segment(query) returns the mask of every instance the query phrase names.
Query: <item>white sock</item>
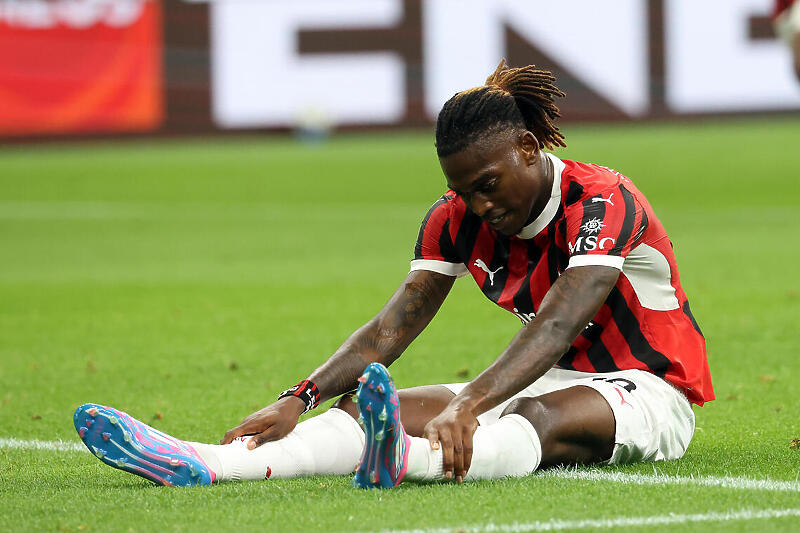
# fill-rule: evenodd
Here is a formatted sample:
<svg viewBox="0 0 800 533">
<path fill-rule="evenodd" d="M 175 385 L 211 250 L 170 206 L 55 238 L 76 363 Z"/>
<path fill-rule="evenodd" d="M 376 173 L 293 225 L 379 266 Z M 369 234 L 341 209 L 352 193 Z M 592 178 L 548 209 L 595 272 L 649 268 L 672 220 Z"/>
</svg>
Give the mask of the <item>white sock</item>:
<svg viewBox="0 0 800 533">
<path fill-rule="evenodd" d="M 473 437 L 473 454 L 471 464 L 465 479 L 494 479 L 506 477 L 528 475 L 538 468 L 542 456 L 541 443 L 534 427 L 526 418 L 516 414 L 510 414 L 502 417 L 493 424 L 478 427 Z M 442 451 L 432 449 L 427 439 L 410 436 L 411 441 L 406 478 L 411 479 L 426 480 L 443 479 Z"/>
<path fill-rule="evenodd" d="M 216 474 L 219 481 L 258 480 L 269 478 L 283 478 L 314 474 L 349 474 L 355 470 L 364 447 L 364 434 L 357 422 L 342 410 L 333 408 L 322 414 L 298 424 L 292 432 L 282 439 L 264 444 L 253 450 L 246 449 L 249 438 L 239 439 L 228 445 L 217 445 L 190 443 Z"/>
</svg>

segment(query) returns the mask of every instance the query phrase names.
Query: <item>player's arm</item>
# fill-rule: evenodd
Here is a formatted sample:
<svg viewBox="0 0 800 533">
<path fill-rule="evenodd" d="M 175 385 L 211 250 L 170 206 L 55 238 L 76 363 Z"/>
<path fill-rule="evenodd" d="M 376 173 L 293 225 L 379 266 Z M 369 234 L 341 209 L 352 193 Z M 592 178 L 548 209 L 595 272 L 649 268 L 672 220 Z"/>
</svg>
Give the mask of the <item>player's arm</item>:
<svg viewBox="0 0 800 533">
<path fill-rule="evenodd" d="M 358 378 L 370 362 L 378 362 L 389 366 L 427 326 L 438 310 L 452 287 L 455 277 L 425 270 L 416 270 L 411 272 L 379 313 L 363 326 L 354 332 L 328 360 L 311 374 L 308 379 L 316 385 L 320 394 L 320 401 L 331 399 L 355 388 Z M 256 435 L 251 441 L 251 447 L 280 438 L 291 432 L 306 407 L 304 401 L 290 395 L 248 416 L 236 427 L 227 432 L 220 443 L 225 444 L 242 435 Z"/>
<path fill-rule="evenodd" d="M 359 377 L 370 362 L 379 362 L 388 367 L 428 325 L 444 301 L 456 278 L 435 272 L 423 270 L 417 270 L 411 272 L 380 312 L 370 321 L 351 335 L 337 351 L 308 377 L 319 387 L 322 401 L 336 397 L 355 388 Z"/>
<path fill-rule="evenodd" d="M 555 364 L 601 307 L 617 280 L 620 271 L 613 267 L 593 265 L 569 268 L 557 279 L 543 299 L 536 317 L 519 332 L 499 357 L 452 400 L 446 409 L 426 426 L 425 435 L 434 447 L 442 446 L 445 476 L 461 480 L 465 476 L 471 461 L 472 437 L 478 424 L 476 417 L 506 400 L 540 377 Z"/>
</svg>

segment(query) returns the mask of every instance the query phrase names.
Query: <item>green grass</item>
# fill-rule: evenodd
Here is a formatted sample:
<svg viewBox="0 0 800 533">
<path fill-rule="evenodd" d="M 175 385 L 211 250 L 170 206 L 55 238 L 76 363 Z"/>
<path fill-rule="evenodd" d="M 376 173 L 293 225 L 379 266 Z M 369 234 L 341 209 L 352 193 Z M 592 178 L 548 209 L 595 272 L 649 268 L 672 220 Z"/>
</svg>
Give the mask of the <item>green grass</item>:
<svg viewBox="0 0 800 533">
<path fill-rule="evenodd" d="M 245 416 L 306 375 L 382 305 L 406 273 L 420 219 L 445 187 L 429 134 L 339 136 L 323 146 L 309 147 L 281 138 L 143 141 L 0 148 L 0 438 L 78 441 L 72 425 L 72 411 L 87 400 L 114 405 L 173 435 L 213 442 Z M 800 473 L 800 450 L 789 449 L 792 438 L 800 437 L 800 366 L 798 268 L 800 238 L 799 158 L 789 147 L 800 145 L 797 121 L 765 120 L 659 125 L 567 127 L 568 148 L 557 155 L 609 165 L 630 176 L 648 196 L 674 241 L 684 287 L 708 341 L 710 363 L 718 400 L 696 410 L 698 430 L 685 459 L 655 465 L 664 474 L 744 477 L 794 481 Z M 797 493 L 690 486 L 638 486 L 537 476 L 459 486 L 406 484 L 397 490 L 364 492 L 349 489 L 349 478 L 327 477 L 223 485 L 194 490 L 168 490 L 104 466 L 89 454 L 0 448 L 0 530 L 128 531 L 253 528 L 331 531 L 447 527 L 755 509 L 799 508 Z M 392 369 L 399 387 L 460 380 L 459 370 L 473 377 L 495 357 L 519 327 L 519 320 L 486 302 L 471 280 L 463 279 L 433 323 Z M 800 527 L 798 517 L 744 522 L 716 522 L 676 527 L 716 531 L 757 528 L 791 531 Z M 606 468 L 610 471 L 653 474 L 654 464 Z"/>
</svg>

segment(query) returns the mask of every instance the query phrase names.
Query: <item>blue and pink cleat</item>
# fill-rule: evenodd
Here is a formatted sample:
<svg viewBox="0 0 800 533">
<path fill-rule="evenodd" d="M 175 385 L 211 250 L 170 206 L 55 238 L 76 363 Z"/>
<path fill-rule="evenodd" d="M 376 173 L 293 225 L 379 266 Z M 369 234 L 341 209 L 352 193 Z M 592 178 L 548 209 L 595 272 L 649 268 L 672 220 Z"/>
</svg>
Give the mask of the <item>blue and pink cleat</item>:
<svg viewBox="0 0 800 533">
<path fill-rule="evenodd" d="M 184 486 L 211 485 L 217 477 L 190 445 L 163 433 L 131 417 L 122 411 L 96 404 L 86 404 L 79 407 L 74 414 L 74 425 L 84 443 L 95 456 L 108 465 L 135 474 L 161 485 L 172 486 Z"/>
<path fill-rule="evenodd" d="M 359 379 L 359 384 L 356 394 L 356 400 L 360 414 L 359 421 L 365 432 L 365 447 L 354 477 L 352 483 L 354 487 L 363 489 L 396 487 L 402 480 L 406 472 L 410 440 L 400 420 L 399 401 L 396 389 L 386 367 L 379 363 L 371 363 Z"/>
</svg>

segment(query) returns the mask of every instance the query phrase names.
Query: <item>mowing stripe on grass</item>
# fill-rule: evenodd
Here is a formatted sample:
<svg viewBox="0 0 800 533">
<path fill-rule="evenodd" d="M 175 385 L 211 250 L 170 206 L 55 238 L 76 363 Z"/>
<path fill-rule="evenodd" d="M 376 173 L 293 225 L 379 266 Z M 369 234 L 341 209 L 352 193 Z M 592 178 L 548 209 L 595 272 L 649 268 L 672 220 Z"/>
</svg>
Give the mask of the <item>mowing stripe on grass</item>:
<svg viewBox="0 0 800 533">
<path fill-rule="evenodd" d="M 610 519 L 562 520 L 541 521 L 526 523 L 495 524 L 491 523 L 456 527 L 404 530 L 385 530 L 385 533 L 417 533 L 494 532 L 553 531 L 574 530 L 591 528 L 606 529 L 622 527 L 651 526 L 708 522 L 717 522 L 740 521 L 790 517 L 800 517 L 800 509 L 796 508 L 791 509 L 776 509 L 754 510 L 747 509 L 697 514 L 673 514 L 637 517 L 621 517 Z"/>
<path fill-rule="evenodd" d="M 27 440 L 12 438 L 0 438 L 0 448 L 19 449 L 47 450 L 52 451 L 65 451 L 72 452 L 89 451 L 83 443 L 68 441 L 51 441 Z"/>
<path fill-rule="evenodd" d="M 737 477 L 687 476 L 675 476 L 656 473 L 652 475 L 603 471 L 599 469 L 569 469 L 557 468 L 536 473 L 535 477 L 567 479 L 583 481 L 606 482 L 639 485 L 691 485 L 760 491 L 800 492 L 800 482 L 763 479 L 754 479 Z M 11 438 L 0 438 L 0 448 L 77 452 L 85 452 L 89 450 L 81 443 L 70 441 L 53 441 L 27 440 Z"/>
</svg>

